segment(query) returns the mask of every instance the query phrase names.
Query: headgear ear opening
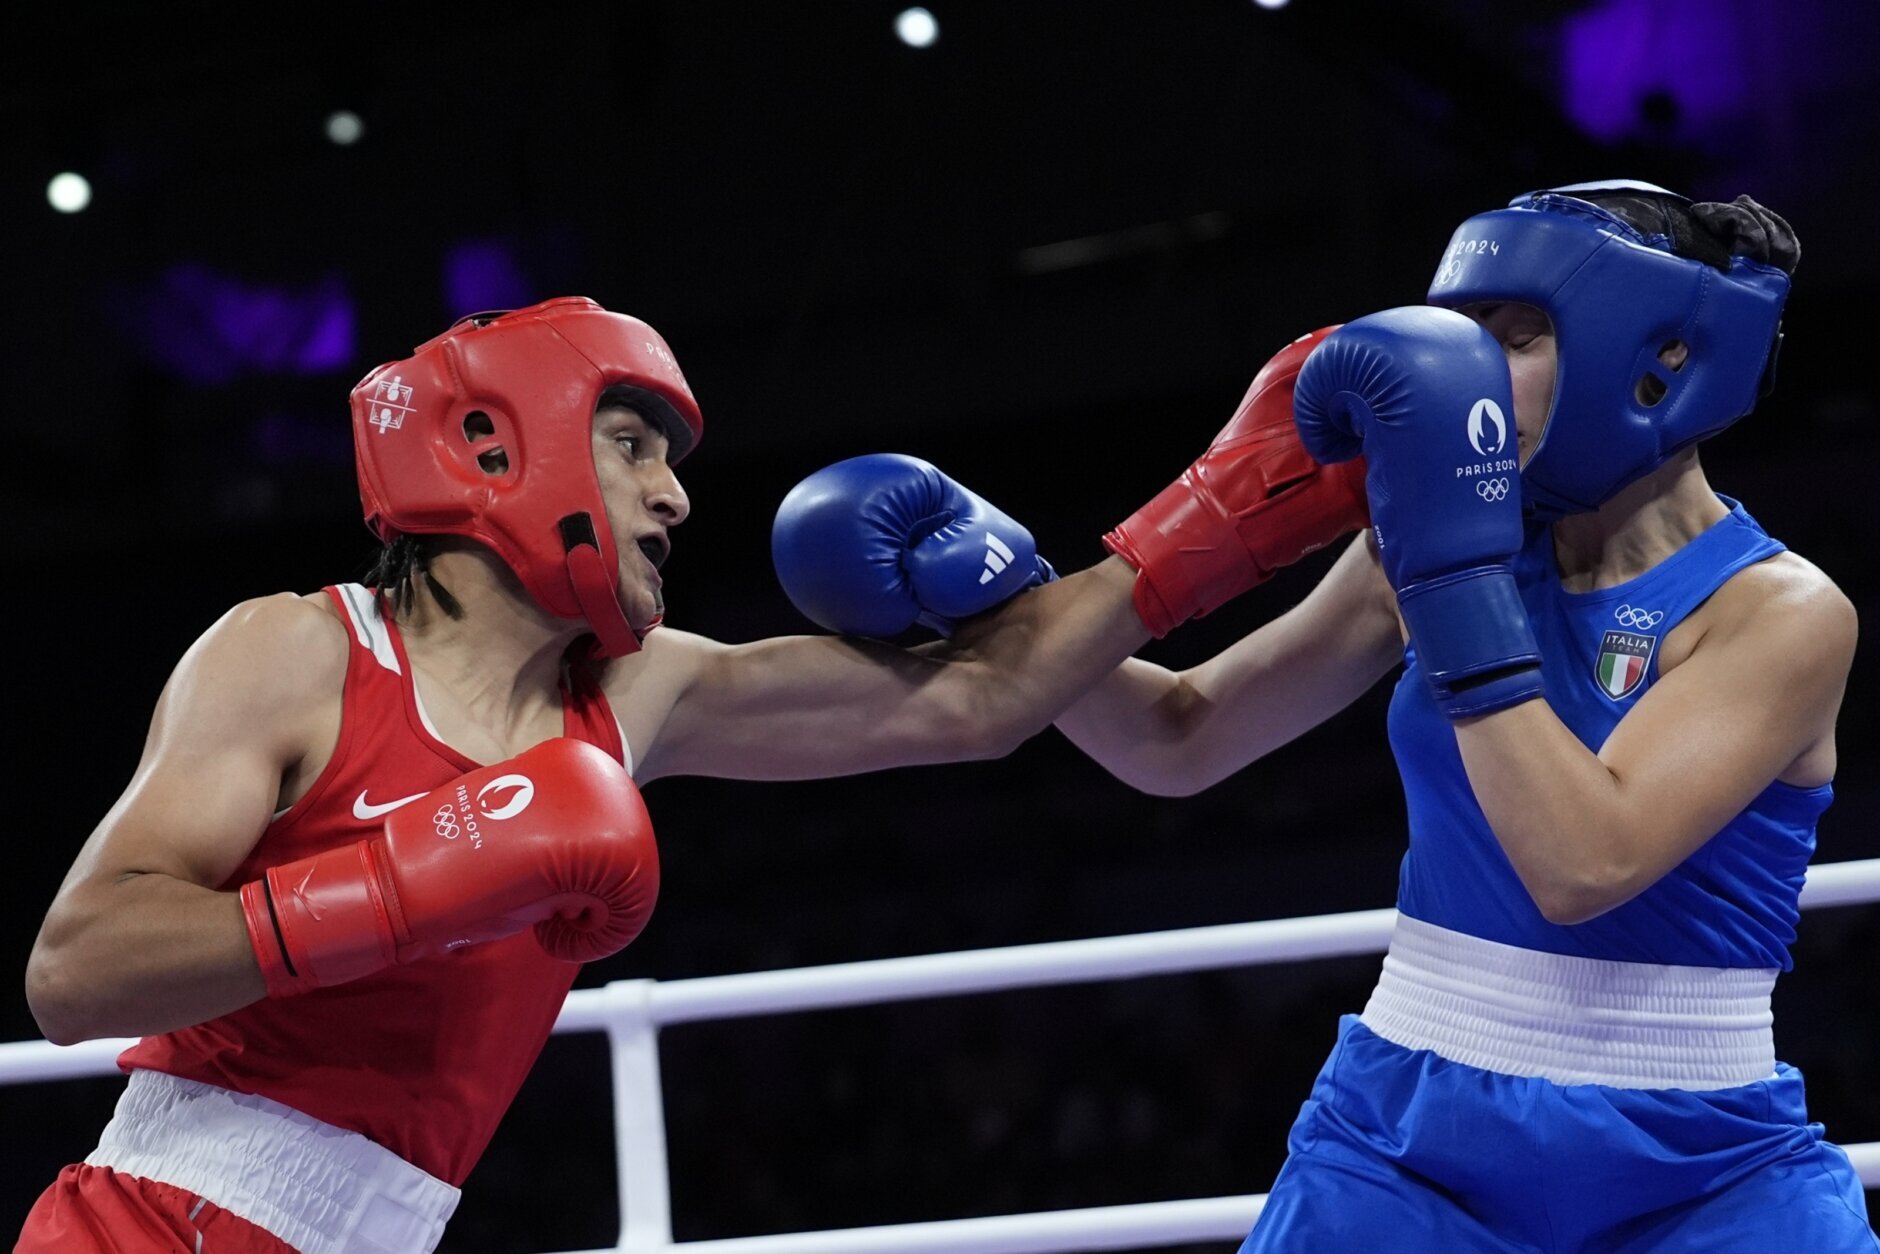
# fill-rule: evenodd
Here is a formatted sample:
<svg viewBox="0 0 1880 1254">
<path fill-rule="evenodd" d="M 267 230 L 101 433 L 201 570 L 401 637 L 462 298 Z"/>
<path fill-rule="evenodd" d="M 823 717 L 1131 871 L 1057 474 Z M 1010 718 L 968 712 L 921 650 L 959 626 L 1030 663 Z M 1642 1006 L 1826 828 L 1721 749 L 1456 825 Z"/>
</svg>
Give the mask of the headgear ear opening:
<svg viewBox="0 0 1880 1254">
<path fill-rule="evenodd" d="M 557 617 L 586 619 L 604 657 L 631 652 L 640 645 L 618 597 L 618 554 L 592 458 L 592 420 L 602 393 L 622 385 L 645 397 L 668 435 L 668 461 L 676 462 L 695 446 L 704 426 L 695 401 L 666 343 L 648 324 L 580 297 L 563 297 L 515 311 L 471 314 L 403 360 L 381 365 L 355 387 L 351 396 L 357 473 L 367 526 L 386 543 L 399 534 L 453 534 L 477 540 L 501 557 L 540 606 Z"/>
</svg>

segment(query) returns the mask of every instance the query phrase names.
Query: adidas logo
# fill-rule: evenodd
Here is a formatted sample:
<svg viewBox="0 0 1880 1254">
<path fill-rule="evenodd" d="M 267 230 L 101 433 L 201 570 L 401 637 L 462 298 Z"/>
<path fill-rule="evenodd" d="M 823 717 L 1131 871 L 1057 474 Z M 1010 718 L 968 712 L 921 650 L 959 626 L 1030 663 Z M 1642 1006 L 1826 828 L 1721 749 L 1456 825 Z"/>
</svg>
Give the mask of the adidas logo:
<svg viewBox="0 0 1880 1254">
<path fill-rule="evenodd" d="M 994 534 L 988 531 L 986 535 L 987 551 L 985 557 L 985 568 L 980 575 L 979 582 L 982 586 L 991 581 L 1009 565 L 1015 558 L 1014 552 Z"/>
</svg>

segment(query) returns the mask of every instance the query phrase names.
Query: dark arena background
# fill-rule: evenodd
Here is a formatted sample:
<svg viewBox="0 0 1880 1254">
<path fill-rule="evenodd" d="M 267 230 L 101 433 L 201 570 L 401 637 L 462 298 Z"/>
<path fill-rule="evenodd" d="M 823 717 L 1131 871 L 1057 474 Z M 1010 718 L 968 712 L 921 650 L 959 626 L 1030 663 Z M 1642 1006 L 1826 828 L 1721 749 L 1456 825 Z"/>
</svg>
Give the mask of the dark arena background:
<svg viewBox="0 0 1880 1254">
<path fill-rule="evenodd" d="M 682 469 L 693 507 L 666 570 L 670 624 L 732 642 L 807 630 L 770 571 L 769 519 L 790 486 L 830 460 L 880 450 L 926 456 L 1028 524 L 1061 571 L 1098 561 L 1101 535 L 1199 455 L 1265 359 L 1300 332 L 1420 298 L 1455 223 L 1537 186 L 1625 175 L 1724 200 L 1746 190 L 1792 220 L 1803 243 L 1776 395 L 1704 453 L 1710 477 L 1880 620 L 1875 505 L 1880 7 L 1823 0 L 1356 0 L 928 1 L 938 34 L 923 47 L 897 36 L 901 3 L 626 0 L 608 5 L 35 6 L 8 15 L 3 57 L 8 462 L 3 510 L 11 664 L 0 1040 L 38 1037 L 19 988 L 33 934 L 75 852 L 130 776 L 159 687 L 185 647 L 237 600 L 361 577 L 375 547 L 359 520 L 345 396 L 359 376 L 472 311 L 579 293 L 649 320 L 669 339 L 706 413 L 707 438 Z M 661 1034 L 674 1235 L 682 1241 L 1265 1192 L 1339 1014 L 1363 1006 L 1376 955 L 679 1026 Z M 669 779 L 647 789 L 665 863 L 661 905 L 642 939 L 580 980 L 675 979 L 1366 909 L 1392 903 L 1404 802 L 1382 732 L 1387 681 L 1339 718 L 1195 798 L 1154 799 L 1121 786 L 1049 730 L 1004 760 L 797 785 Z M 556 1036 L 466 1190 L 443 1249 L 521 1253 L 610 1247 L 619 1230 L 605 1037 Z M 1776 995 L 1778 1053 L 1807 1074 L 1812 1111 L 1838 1142 L 1880 1141 L 1880 905 L 1810 911 Z M 92 1148 L 121 1083 L 97 1077 L 0 1088 L 0 1228 L 10 1234 L 56 1170 Z M 1838 798 L 1820 825 L 1818 863 L 1880 856 L 1880 667 L 1860 654 L 1840 722 Z M 1330 563 L 1323 553 L 1143 654 L 1192 665 L 1298 601 Z"/>
</svg>

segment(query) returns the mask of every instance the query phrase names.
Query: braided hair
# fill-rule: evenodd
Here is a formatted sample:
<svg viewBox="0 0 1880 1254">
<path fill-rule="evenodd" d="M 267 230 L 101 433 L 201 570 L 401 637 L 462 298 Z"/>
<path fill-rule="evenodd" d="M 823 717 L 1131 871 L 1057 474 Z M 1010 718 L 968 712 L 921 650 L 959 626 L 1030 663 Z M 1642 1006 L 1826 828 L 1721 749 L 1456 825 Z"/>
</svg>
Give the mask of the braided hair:
<svg viewBox="0 0 1880 1254">
<path fill-rule="evenodd" d="M 404 614 L 416 604 L 417 582 L 421 577 L 432 597 L 448 617 L 459 620 L 465 615 L 462 606 L 431 572 L 430 563 L 434 548 L 434 537 L 400 533 L 381 549 L 365 581 L 373 588 L 382 612 L 389 608 L 394 615 Z"/>
<path fill-rule="evenodd" d="M 1680 198 L 1655 195 L 1643 190 L 1588 192 L 1584 197 L 1649 237 L 1658 237 L 1669 252 L 1728 271 L 1732 257 L 1739 256 L 1778 268 L 1792 276 L 1799 259 L 1799 243 L 1792 227 L 1778 214 L 1743 194 L 1731 202 L 1686 203 Z"/>
</svg>

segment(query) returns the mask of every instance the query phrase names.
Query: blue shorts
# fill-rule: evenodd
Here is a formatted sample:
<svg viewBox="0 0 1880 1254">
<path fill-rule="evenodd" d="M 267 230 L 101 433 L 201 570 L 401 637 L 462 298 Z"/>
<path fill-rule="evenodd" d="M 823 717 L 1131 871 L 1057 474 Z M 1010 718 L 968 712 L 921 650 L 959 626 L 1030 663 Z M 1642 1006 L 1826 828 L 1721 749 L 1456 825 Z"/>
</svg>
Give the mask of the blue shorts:
<svg viewBox="0 0 1880 1254">
<path fill-rule="evenodd" d="M 1289 1135 L 1289 1157 L 1241 1254 L 1428 1251 L 1432 1254 L 1741 1252 L 1749 1254 L 1880 1254 L 1859 1181 L 1844 1152 L 1824 1139 L 1822 1125 L 1807 1123 L 1802 1075 L 1784 1064 L 1770 1080 L 1717 1091 L 1639 1090 L 1554 1083 L 1481 1070 L 1382 1040 L 1353 1016 L 1344 1017 L 1338 1041 Z"/>
</svg>

